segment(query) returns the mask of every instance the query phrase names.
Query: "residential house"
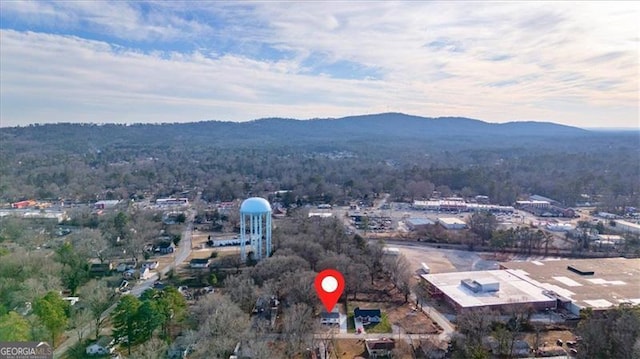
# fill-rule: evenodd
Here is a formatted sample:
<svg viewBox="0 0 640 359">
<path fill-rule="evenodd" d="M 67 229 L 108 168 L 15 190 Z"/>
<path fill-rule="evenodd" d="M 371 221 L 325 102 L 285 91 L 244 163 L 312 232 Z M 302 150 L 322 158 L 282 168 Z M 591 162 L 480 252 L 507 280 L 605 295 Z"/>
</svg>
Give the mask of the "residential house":
<svg viewBox="0 0 640 359">
<path fill-rule="evenodd" d="M 93 356 L 97 356 L 106 355 L 112 353 L 114 349 L 113 347 L 114 341 L 112 337 L 102 336 L 98 340 L 87 347 L 85 351 L 87 355 Z"/>
<path fill-rule="evenodd" d="M 172 343 L 167 350 L 167 356 L 164 358 L 175 359 L 179 359 L 188 358 L 190 353 L 194 352 L 191 344 L 189 344 L 189 339 L 183 336 L 178 336 Z"/>
<path fill-rule="evenodd" d="M 14 308 L 14 311 L 23 316 L 25 316 L 29 315 L 32 311 L 33 307 L 31 302 L 24 302 L 24 303 Z"/>
<path fill-rule="evenodd" d="M 393 339 L 385 338 L 378 339 L 369 339 L 365 340 L 365 345 L 369 358 L 375 359 L 378 358 L 385 358 L 390 357 L 392 352 L 395 347 L 395 343 Z"/>
<path fill-rule="evenodd" d="M 158 268 L 159 262 L 157 261 L 146 261 L 141 264 L 141 268 L 147 268 L 150 270 L 154 270 Z"/>
<path fill-rule="evenodd" d="M 286 217 L 287 211 L 286 209 L 280 206 L 274 206 L 273 213 L 272 211 L 272 216 L 275 218 L 282 218 Z"/>
<path fill-rule="evenodd" d="M 327 312 L 326 310 L 322 310 L 320 314 L 320 318 L 321 324 L 339 324 L 340 322 L 340 314 L 337 308 L 337 307 L 331 312 Z"/>
<path fill-rule="evenodd" d="M 528 356 L 532 353 L 532 349 L 528 342 L 524 340 L 516 340 L 513 345 L 513 349 L 512 351 L 513 355 L 518 356 Z"/>
<path fill-rule="evenodd" d="M 134 269 L 129 269 L 124 272 L 123 273 L 123 278 L 128 280 L 135 279 L 140 279 L 145 280 L 151 277 L 151 273 L 149 269 L 150 268 L 142 268 L 138 270 Z"/>
<path fill-rule="evenodd" d="M 133 269 L 137 268 L 137 260 L 135 259 L 133 259 L 128 261 L 119 263 L 116 267 L 116 271 L 120 273 L 127 271 L 125 270 Z"/>
<path fill-rule="evenodd" d="M 192 258 L 190 262 L 190 268 L 195 269 L 204 268 L 208 268 L 210 263 L 210 259 L 208 258 Z"/>
<path fill-rule="evenodd" d="M 95 209 L 105 209 L 112 208 L 119 204 L 121 202 L 118 200 L 102 200 L 95 203 L 94 206 Z"/>
<path fill-rule="evenodd" d="M 72 306 L 79 302 L 80 300 L 80 298 L 78 297 L 69 296 L 61 298 L 66 301 Z"/>
<path fill-rule="evenodd" d="M 380 323 L 382 318 L 380 309 L 361 309 L 357 306 L 354 310 L 354 318 L 362 322 L 363 325 L 373 324 Z"/>
<path fill-rule="evenodd" d="M 183 359 L 188 357 L 189 352 L 188 348 L 187 348 L 180 346 L 173 346 L 167 350 L 167 357 L 170 359 Z"/>
<path fill-rule="evenodd" d="M 108 261 L 104 263 L 102 263 L 99 259 L 95 258 L 89 260 L 89 272 L 93 275 L 100 276 L 109 274 L 114 268 L 113 263 L 112 263 Z"/>
<path fill-rule="evenodd" d="M 175 246 L 173 242 L 169 241 L 170 242 L 163 242 L 157 245 L 155 251 L 155 252 L 159 252 L 161 254 L 169 254 L 174 252 L 175 250 Z"/>
<path fill-rule="evenodd" d="M 122 277 L 127 280 L 136 279 L 136 277 L 137 271 L 134 269 L 127 269 L 122 273 Z"/>
<path fill-rule="evenodd" d="M 252 313 L 258 319 L 260 319 L 271 322 L 270 323 L 271 328 L 275 328 L 276 320 L 279 308 L 280 301 L 274 296 L 269 297 L 259 297 L 256 301 L 255 307 L 253 308 Z"/>
</svg>

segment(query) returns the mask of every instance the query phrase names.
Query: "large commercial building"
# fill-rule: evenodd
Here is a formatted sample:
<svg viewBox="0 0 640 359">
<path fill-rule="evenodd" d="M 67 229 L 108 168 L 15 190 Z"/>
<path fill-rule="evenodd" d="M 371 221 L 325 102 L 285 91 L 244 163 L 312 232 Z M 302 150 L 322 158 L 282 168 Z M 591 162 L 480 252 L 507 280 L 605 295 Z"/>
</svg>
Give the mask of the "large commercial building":
<svg viewBox="0 0 640 359">
<path fill-rule="evenodd" d="M 156 201 L 156 205 L 159 207 L 178 207 L 190 205 L 189 204 L 188 198 L 184 197 L 180 198 L 176 198 L 170 197 L 172 198 L 158 198 Z"/>
<path fill-rule="evenodd" d="M 459 272 L 421 275 L 426 283 L 431 296 L 442 298 L 459 312 L 471 309 L 488 308 L 498 310 L 509 309 L 515 306 L 530 306 L 537 310 L 542 310 L 555 307 L 555 299 L 545 295 L 542 289 L 505 270 L 491 270 L 489 271 L 481 271 Z"/>
<path fill-rule="evenodd" d="M 623 220 L 615 220 L 616 226 L 611 228 L 621 233 L 625 233 L 640 234 L 640 224 L 635 223 Z"/>
<path fill-rule="evenodd" d="M 453 217 L 438 217 L 437 221 L 440 225 L 446 229 L 451 230 L 456 230 L 463 229 L 467 228 L 467 224 L 463 221 L 457 218 Z"/>
<path fill-rule="evenodd" d="M 640 304 L 640 259 L 609 258 L 605 259 L 572 259 L 501 263 L 501 270 L 448 273 L 423 275 L 431 294 L 443 298 L 459 311 L 482 307 L 489 307 L 493 309 L 508 309 L 516 305 L 530 307 L 537 310 L 552 309 L 565 310 L 579 316 L 580 309 L 605 310 L 621 304 Z"/>
<path fill-rule="evenodd" d="M 636 305 L 640 304 L 640 259 L 612 258 L 604 258 L 602 259 L 569 259 L 544 261 L 512 262 L 501 263 L 501 267 L 506 269 L 523 279 L 555 295 L 558 299 L 558 306 L 578 315 L 581 309 L 588 308 L 595 310 L 601 310 L 626 303 Z"/>
<path fill-rule="evenodd" d="M 463 199 L 451 198 L 452 199 L 438 200 L 430 200 L 426 201 L 416 200 L 413 203 L 412 207 L 416 209 L 432 211 L 460 212 L 488 211 L 498 213 L 512 213 L 515 209 L 511 206 L 504 206 L 487 204 L 473 203 L 466 203 Z"/>
<path fill-rule="evenodd" d="M 418 230 L 427 228 L 429 226 L 435 225 L 435 222 L 429 219 L 425 218 L 410 218 L 405 221 L 406 226 L 410 230 Z"/>
</svg>

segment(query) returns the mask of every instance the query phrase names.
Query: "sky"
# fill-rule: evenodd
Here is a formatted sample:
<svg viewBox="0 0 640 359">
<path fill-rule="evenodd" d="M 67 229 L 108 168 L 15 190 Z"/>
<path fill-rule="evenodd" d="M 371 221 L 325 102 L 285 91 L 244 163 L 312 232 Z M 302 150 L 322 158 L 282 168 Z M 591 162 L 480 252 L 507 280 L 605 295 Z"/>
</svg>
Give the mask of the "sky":
<svg viewBox="0 0 640 359">
<path fill-rule="evenodd" d="M 639 109 L 640 49 L 640 2 L 512 2 L 286 1 L 235 2 L 183 1 L 146 2 L 69 1 L 0 1 L 0 127 L 59 122 L 102 123 L 170 123 L 208 120 L 245 121 L 268 117 L 307 119 L 394 112 L 430 117 L 459 116 L 499 123 L 524 120 L 547 121 L 580 127 L 640 128 Z"/>
</svg>

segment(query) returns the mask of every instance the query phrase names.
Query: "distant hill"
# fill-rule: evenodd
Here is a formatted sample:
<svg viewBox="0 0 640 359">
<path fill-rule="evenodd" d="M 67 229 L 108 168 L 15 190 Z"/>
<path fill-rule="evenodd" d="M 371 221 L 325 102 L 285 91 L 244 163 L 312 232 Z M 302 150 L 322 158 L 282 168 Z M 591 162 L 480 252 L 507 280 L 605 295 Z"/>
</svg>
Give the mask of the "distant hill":
<svg viewBox="0 0 640 359">
<path fill-rule="evenodd" d="M 540 138 L 577 137 L 589 135 L 589 131 L 573 127 L 545 122 L 515 122 L 496 124 L 467 118 L 455 117 L 428 118 L 397 113 L 354 116 L 334 119 L 319 119 L 301 120 L 277 118 L 268 118 L 239 123 L 235 122 L 209 121 L 190 123 L 117 125 L 113 124 L 100 125 L 88 124 L 51 124 L 9 128 L 0 128 L 0 141 L 17 146 L 41 146 L 64 150 L 83 151 L 93 148 L 115 147 L 159 147 L 187 145 L 198 146 L 248 147 L 262 145 L 307 146 L 335 146 L 343 148 L 350 143 L 379 145 L 404 143 L 438 147 L 473 148 L 477 146 L 502 147 L 533 140 L 537 142 Z"/>
</svg>

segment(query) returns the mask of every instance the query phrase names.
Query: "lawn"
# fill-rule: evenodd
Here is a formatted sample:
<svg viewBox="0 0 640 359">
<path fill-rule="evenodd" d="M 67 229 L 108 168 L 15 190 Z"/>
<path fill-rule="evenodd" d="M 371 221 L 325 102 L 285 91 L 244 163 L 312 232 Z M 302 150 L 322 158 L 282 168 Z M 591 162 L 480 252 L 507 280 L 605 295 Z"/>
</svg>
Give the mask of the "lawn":
<svg viewBox="0 0 640 359">
<path fill-rule="evenodd" d="M 350 333 L 355 333 L 355 332 L 354 313 L 352 312 L 348 314 L 347 323 L 347 332 Z"/>
<path fill-rule="evenodd" d="M 381 318 L 381 322 L 374 325 L 369 325 L 364 327 L 367 333 L 391 333 L 392 331 L 392 326 L 388 319 L 388 317 L 386 313 L 382 313 Z"/>
<path fill-rule="evenodd" d="M 381 322 L 373 325 L 366 325 L 364 330 L 368 333 L 392 333 L 392 326 L 390 322 L 386 313 L 382 313 Z M 347 333 L 355 333 L 354 314 L 353 312 L 348 314 L 347 323 Z"/>
</svg>

